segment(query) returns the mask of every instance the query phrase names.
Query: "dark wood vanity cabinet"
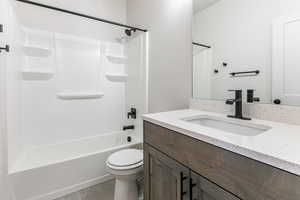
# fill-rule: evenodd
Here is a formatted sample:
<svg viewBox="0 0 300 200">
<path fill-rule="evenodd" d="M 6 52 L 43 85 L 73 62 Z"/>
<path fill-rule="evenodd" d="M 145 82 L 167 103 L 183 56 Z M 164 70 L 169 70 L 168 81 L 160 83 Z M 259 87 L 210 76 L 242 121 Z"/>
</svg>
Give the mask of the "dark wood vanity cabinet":
<svg viewBox="0 0 300 200">
<path fill-rule="evenodd" d="M 145 169 L 147 182 L 146 186 L 147 188 L 145 196 L 146 196 L 145 200 L 189 200 L 189 184 L 190 176 L 189 169 L 147 145 L 144 146 L 145 158 Z"/>
<path fill-rule="evenodd" d="M 176 132 L 148 122 L 144 122 L 144 162 L 145 184 L 145 200 L 250 200 L 300 200 L 300 177 L 290 173 L 257 161 L 210 144 L 206 143 Z"/>
<path fill-rule="evenodd" d="M 238 200 L 240 199 L 232 194 L 231 194 L 220 187 L 218 185 L 211 182 L 197 173 L 191 171 L 190 176 L 191 177 L 190 184 L 190 192 L 191 196 L 190 199 L 193 200 Z"/>
<path fill-rule="evenodd" d="M 217 185 L 213 183 L 184 166 L 160 152 L 148 145 L 144 143 L 145 165 L 145 179 L 146 181 L 145 200 L 240 200 L 238 198 L 221 188 Z"/>
</svg>

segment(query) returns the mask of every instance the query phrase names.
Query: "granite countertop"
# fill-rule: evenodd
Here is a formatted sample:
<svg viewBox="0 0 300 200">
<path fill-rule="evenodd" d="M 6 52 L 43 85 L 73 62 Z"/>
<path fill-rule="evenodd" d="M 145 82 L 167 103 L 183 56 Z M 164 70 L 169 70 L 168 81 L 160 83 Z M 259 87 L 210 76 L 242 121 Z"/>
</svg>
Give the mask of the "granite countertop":
<svg viewBox="0 0 300 200">
<path fill-rule="evenodd" d="M 196 110 L 189 109 L 187 110 L 182 110 L 167 112 L 143 115 L 144 120 L 161 126 L 194 138 L 225 149 L 250 158 L 273 166 L 278 168 L 300 176 L 300 126 L 286 124 L 268 121 L 252 119 L 249 123 L 271 127 L 272 128 L 263 133 L 255 136 L 245 136 L 232 133 L 184 121 L 183 119 L 201 115 L 226 118 L 226 115 Z"/>
</svg>

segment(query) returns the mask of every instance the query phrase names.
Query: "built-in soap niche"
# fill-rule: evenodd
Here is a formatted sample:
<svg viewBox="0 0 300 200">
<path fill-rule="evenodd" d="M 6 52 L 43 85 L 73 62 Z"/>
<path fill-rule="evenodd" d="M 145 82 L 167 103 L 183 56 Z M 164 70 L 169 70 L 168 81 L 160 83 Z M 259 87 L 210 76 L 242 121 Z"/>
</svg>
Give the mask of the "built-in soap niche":
<svg viewBox="0 0 300 200">
<path fill-rule="evenodd" d="M 44 48 L 33 46 L 23 46 L 22 49 L 25 56 L 33 57 L 44 58 L 51 56 L 51 50 L 46 48 Z"/>
<path fill-rule="evenodd" d="M 106 79 L 112 82 L 118 82 L 122 83 L 127 81 L 128 75 L 126 72 L 126 68 L 128 63 L 128 57 L 124 55 L 124 45 L 120 44 L 111 43 L 106 45 L 105 63 L 106 67 L 106 71 L 105 75 Z"/>
<path fill-rule="evenodd" d="M 128 77 L 128 75 L 126 74 L 106 74 L 106 78 L 110 81 L 115 82 L 126 82 Z"/>
<path fill-rule="evenodd" d="M 46 62 L 47 64 L 47 59 L 51 56 L 52 52 L 50 49 L 33 46 L 23 46 L 22 49 L 23 52 L 26 57 L 27 62 L 25 62 L 28 66 L 28 62 L 35 63 L 34 65 L 39 65 L 32 68 L 27 66 L 23 67 L 26 68 L 22 70 L 22 74 L 23 80 L 29 81 L 44 80 L 49 80 L 53 77 L 54 73 L 54 71 L 50 69 L 45 69 L 45 67 L 38 67 L 38 66 L 43 64 L 40 63 Z M 49 67 L 47 68 L 51 68 L 53 67 Z"/>
<path fill-rule="evenodd" d="M 104 93 L 103 92 L 99 92 L 83 93 L 69 93 L 65 92 L 67 93 L 58 93 L 57 96 L 59 99 L 66 100 L 76 100 L 93 99 L 99 99 L 104 97 Z"/>
<path fill-rule="evenodd" d="M 119 68 L 124 67 L 122 68 L 126 67 L 125 65 L 127 64 L 128 58 L 124 56 L 108 55 L 106 55 L 107 60 L 112 64 L 116 65 L 120 65 L 118 66 Z M 109 81 L 114 82 L 126 82 L 127 80 L 128 74 L 127 74 L 123 72 L 115 73 L 117 72 L 107 72 L 106 75 L 106 77 Z M 120 70 L 121 72 L 121 69 Z"/>
<path fill-rule="evenodd" d="M 54 33 L 46 31 L 24 27 L 22 29 L 24 33 L 25 37 L 24 45 L 22 47 L 22 52 L 25 58 L 22 72 L 21 72 L 23 80 L 29 81 L 33 80 L 34 81 L 39 80 L 43 81 L 44 80 L 50 80 L 54 75 L 55 56 L 54 49 Z"/>
<path fill-rule="evenodd" d="M 46 71 L 38 70 L 32 70 L 26 69 L 28 70 L 23 70 L 22 73 L 23 80 L 49 80 L 53 77 L 54 73 L 53 71 L 48 71 L 44 70 Z"/>
<path fill-rule="evenodd" d="M 127 64 L 128 60 L 128 58 L 124 56 L 110 55 L 106 55 L 106 57 L 108 60 L 110 62 L 114 64 L 123 64 L 123 65 Z"/>
<path fill-rule="evenodd" d="M 111 81 L 112 82 L 126 82 L 127 80 L 128 74 L 124 73 L 124 69 L 123 70 L 121 69 L 126 67 L 124 66 L 127 64 L 127 60 L 129 60 L 125 57 L 119 56 L 106 56 L 106 57 L 110 63 L 115 65 L 109 67 L 114 67 L 118 69 L 113 72 L 110 71 L 112 70 L 107 70 L 111 72 L 106 72 L 105 77 L 106 75 L 107 80 Z M 117 71 L 119 72 L 116 72 Z"/>
</svg>

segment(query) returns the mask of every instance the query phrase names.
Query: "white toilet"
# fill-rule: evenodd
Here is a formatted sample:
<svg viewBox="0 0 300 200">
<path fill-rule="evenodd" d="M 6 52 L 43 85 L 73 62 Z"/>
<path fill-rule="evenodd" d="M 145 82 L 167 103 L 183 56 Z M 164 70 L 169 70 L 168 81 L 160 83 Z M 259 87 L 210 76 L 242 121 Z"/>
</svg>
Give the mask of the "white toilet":
<svg viewBox="0 0 300 200">
<path fill-rule="evenodd" d="M 116 180 L 115 185 L 115 195 L 114 200 L 138 200 L 138 196 L 137 179 L 143 175 L 143 151 L 135 149 L 127 149 L 116 152 L 110 155 L 106 162 L 107 167 L 109 172 L 114 175 Z"/>
</svg>

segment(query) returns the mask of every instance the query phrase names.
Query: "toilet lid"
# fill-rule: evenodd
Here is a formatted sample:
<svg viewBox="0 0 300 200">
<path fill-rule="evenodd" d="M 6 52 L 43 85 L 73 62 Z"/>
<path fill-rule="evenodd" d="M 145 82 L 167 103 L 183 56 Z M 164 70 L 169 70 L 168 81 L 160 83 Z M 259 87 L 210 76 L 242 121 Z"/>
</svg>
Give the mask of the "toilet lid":
<svg viewBox="0 0 300 200">
<path fill-rule="evenodd" d="M 124 167 L 129 166 L 136 165 L 143 162 L 143 152 L 142 150 L 132 149 L 125 149 L 127 150 L 123 150 L 113 153 L 108 159 L 108 163 L 113 166 L 120 167 Z"/>
</svg>

